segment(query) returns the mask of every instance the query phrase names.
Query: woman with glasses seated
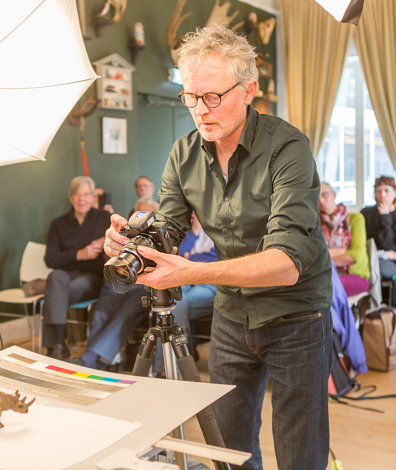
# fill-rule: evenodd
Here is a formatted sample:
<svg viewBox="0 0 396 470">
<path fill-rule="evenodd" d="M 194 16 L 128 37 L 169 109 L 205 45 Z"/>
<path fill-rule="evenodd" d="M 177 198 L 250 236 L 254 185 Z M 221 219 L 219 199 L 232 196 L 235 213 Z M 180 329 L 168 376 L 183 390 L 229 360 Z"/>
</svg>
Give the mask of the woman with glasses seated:
<svg viewBox="0 0 396 470">
<path fill-rule="evenodd" d="M 368 280 L 370 276 L 369 261 L 366 246 L 366 233 L 364 217 L 360 213 L 348 214 L 346 207 L 342 204 L 335 204 L 336 193 L 328 183 L 322 183 L 319 202 L 321 225 L 326 242 L 333 262 L 337 268 L 341 281 L 348 296 L 356 295 L 362 292 L 368 291 L 369 285 Z"/>
<path fill-rule="evenodd" d="M 365 219 L 367 235 L 368 238 L 373 238 L 377 246 L 380 264 L 381 276 L 385 279 L 391 279 L 396 273 L 396 214 L 395 207 L 396 189 L 395 178 L 386 176 L 381 176 L 375 180 L 374 190 L 376 205 L 364 208 L 361 212 Z"/>
</svg>

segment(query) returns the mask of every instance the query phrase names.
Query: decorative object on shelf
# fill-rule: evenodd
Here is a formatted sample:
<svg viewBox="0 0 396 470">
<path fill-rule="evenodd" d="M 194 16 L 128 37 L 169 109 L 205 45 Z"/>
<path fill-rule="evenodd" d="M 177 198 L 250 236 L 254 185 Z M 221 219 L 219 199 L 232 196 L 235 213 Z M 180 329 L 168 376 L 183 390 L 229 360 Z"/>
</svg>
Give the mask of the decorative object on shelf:
<svg viewBox="0 0 396 470">
<path fill-rule="evenodd" d="M 272 107 L 271 102 L 277 102 L 278 98 L 275 94 L 275 87 L 274 80 L 270 79 L 267 84 L 267 89 L 265 94 L 259 87 L 257 90 L 254 98 L 253 105 L 254 109 L 261 114 L 272 114 Z"/>
<path fill-rule="evenodd" d="M 20 394 L 18 389 L 13 395 L 2 392 L 0 392 L 0 418 L 3 411 L 13 410 L 12 411 L 25 414 L 28 413 L 29 408 L 35 400 L 34 397 L 29 403 L 25 403 L 26 397 L 20 400 Z M 0 428 L 5 427 L 0 421 Z"/>
<path fill-rule="evenodd" d="M 264 60 L 264 56 L 262 53 L 258 53 L 256 61 L 259 75 L 259 77 L 272 78 L 272 70 L 273 68 L 272 63 L 268 62 L 269 61 Z"/>
<path fill-rule="evenodd" d="M 127 154 L 127 119 L 103 117 L 102 120 L 102 146 L 104 154 Z"/>
<path fill-rule="evenodd" d="M 268 84 L 267 88 L 267 92 L 266 95 L 271 102 L 277 102 L 278 100 L 278 96 L 275 95 L 275 84 L 273 79 L 271 79 Z"/>
<path fill-rule="evenodd" d="M 272 115 L 271 102 L 268 98 L 263 98 L 258 99 L 254 101 L 253 106 L 255 110 L 261 114 L 265 114 Z"/>
<path fill-rule="evenodd" d="M 184 36 L 177 36 L 177 32 L 180 24 L 193 13 L 189 12 L 181 16 L 182 10 L 187 0 L 178 0 L 169 25 L 167 35 L 167 43 L 172 59 L 173 63 L 177 68 L 177 61 L 178 51 Z M 239 13 L 239 11 L 235 11 L 232 15 L 228 15 L 228 12 L 232 5 L 231 0 L 227 0 L 220 6 L 220 0 L 215 0 L 215 3 L 206 25 L 207 26 L 213 23 L 222 24 L 226 23 L 230 24 Z M 246 23 L 243 21 L 230 28 L 235 31 Z"/>
<path fill-rule="evenodd" d="M 275 17 L 271 17 L 265 21 L 261 22 L 258 23 L 258 31 L 260 39 L 262 44 L 266 45 L 268 44 L 270 40 L 276 24 L 276 19 Z"/>
<path fill-rule="evenodd" d="M 100 108 L 124 110 L 132 110 L 132 72 L 136 69 L 119 54 L 115 53 L 95 62 L 94 63 L 97 72 L 101 77 L 97 83 L 97 95 L 100 101 Z"/>
<path fill-rule="evenodd" d="M 258 22 L 257 15 L 255 12 L 251 12 L 245 24 L 245 31 L 248 37 L 251 35 L 253 31 L 257 31 L 257 39 L 259 44 L 267 45 L 270 40 L 276 24 L 276 18 L 274 17 L 268 18 L 267 20 Z"/>
<path fill-rule="evenodd" d="M 77 5 L 80 23 L 81 29 L 82 34 L 85 41 L 90 39 L 92 38 L 87 35 L 86 28 L 86 15 L 85 0 L 77 0 Z"/>
<path fill-rule="evenodd" d="M 86 92 L 87 98 L 83 97 L 76 105 L 70 113 L 68 117 L 68 121 L 70 125 L 75 126 L 80 126 L 80 151 L 84 174 L 85 176 L 89 176 L 88 161 L 87 154 L 85 148 L 85 119 L 93 114 L 99 104 L 100 100 L 94 98 L 94 90 L 92 87 Z"/>
<path fill-rule="evenodd" d="M 92 20 L 92 26 L 95 32 L 95 36 L 98 38 L 102 37 L 102 36 L 104 32 L 105 28 L 113 23 L 112 19 L 105 17 L 103 13 L 104 7 L 105 4 L 100 4 L 93 9 Z"/>
<path fill-rule="evenodd" d="M 146 48 L 144 30 L 143 24 L 141 22 L 137 22 L 134 26 L 134 35 L 130 39 L 129 46 L 128 46 L 131 51 L 132 63 L 135 64 L 139 56 L 140 52 Z"/>
<path fill-rule="evenodd" d="M 94 90 L 91 86 L 85 94 L 77 103 L 69 114 L 68 119 L 68 123 L 73 126 L 80 126 L 81 120 L 88 117 L 92 115 L 96 109 L 98 105 L 100 100 L 94 98 Z"/>
<path fill-rule="evenodd" d="M 247 36 L 250 37 L 253 32 L 257 29 L 257 15 L 255 12 L 251 12 L 248 16 L 248 19 L 246 20 L 245 27 L 245 31 Z"/>
<path fill-rule="evenodd" d="M 107 0 L 95 8 L 92 21 L 93 26 L 97 37 L 101 37 L 104 31 L 105 27 L 115 22 L 119 22 L 124 14 L 127 4 L 127 0 Z M 112 10 L 114 10 L 113 16 L 111 17 Z M 110 18 L 106 15 L 110 12 Z"/>
</svg>

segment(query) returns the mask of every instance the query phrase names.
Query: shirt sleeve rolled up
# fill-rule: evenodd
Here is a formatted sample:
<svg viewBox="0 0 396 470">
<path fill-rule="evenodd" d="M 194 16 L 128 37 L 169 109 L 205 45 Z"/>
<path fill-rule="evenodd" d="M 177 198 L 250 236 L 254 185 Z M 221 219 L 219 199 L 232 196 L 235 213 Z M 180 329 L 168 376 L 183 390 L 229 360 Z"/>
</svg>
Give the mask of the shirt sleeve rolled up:
<svg viewBox="0 0 396 470">
<path fill-rule="evenodd" d="M 273 187 L 273 193 L 271 197 L 271 214 L 268 220 L 267 233 L 261 240 L 259 250 L 265 250 L 271 248 L 276 248 L 286 253 L 292 260 L 300 273 L 308 268 L 314 260 L 318 252 L 319 244 L 318 238 L 311 235 L 320 228 L 318 213 L 318 204 L 320 185 L 316 170 L 316 166 L 308 140 L 304 135 L 299 134 L 289 138 L 287 142 L 274 152 L 271 163 L 271 171 Z"/>
</svg>

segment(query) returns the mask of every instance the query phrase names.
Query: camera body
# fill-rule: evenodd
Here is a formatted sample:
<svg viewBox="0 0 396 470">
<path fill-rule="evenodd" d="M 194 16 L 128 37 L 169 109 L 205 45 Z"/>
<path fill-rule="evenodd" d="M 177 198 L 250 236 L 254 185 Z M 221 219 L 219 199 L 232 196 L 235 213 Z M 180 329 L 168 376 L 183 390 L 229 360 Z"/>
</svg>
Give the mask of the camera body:
<svg viewBox="0 0 396 470">
<path fill-rule="evenodd" d="M 155 214 L 151 211 L 139 211 L 132 214 L 128 222 L 127 226 L 121 228 L 119 233 L 124 236 L 130 238 L 130 242 L 126 244 L 117 257 L 111 259 L 105 264 L 104 271 L 105 278 L 112 282 L 114 290 L 119 293 L 126 293 L 136 281 L 137 275 L 141 273 L 148 267 L 155 267 L 156 265 L 153 261 L 143 257 L 138 251 L 138 246 L 145 246 L 156 250 L 163 253 L 172 253 L 172 248 L 169 233 L 165 222 L 155 222 Z"/>
</svg>

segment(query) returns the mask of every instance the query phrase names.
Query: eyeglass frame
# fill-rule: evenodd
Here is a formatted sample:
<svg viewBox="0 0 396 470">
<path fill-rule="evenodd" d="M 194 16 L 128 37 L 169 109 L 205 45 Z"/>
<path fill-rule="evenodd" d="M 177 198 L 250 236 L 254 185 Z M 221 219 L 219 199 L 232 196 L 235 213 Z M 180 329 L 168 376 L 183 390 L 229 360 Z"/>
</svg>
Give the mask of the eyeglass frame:
<svg viewBox="0 0 396 470">
<path fill-rule="evenodd" d="M 198 104 L 199 97 L 200 98 L 201 98 L 204 104 L 209 108 L 214 109 L 220 106 L 222 101 L 221 100 L 222 96 L 223 96 L 230 91 L 235 88 L 242 83 L 242 81 L 237 83 L 232 87 L 221 94 L 213 92 L 208 92 L 202 95 L 197 95 L 193 93 L 187 93 L 183 91 L 182 92 L 178 94 L 178 96 L 184 106 L 190 109 L 191 109 L 195 108 Z M 209 106 L 204 100 L 204 96 L 208 94 L 213 94 L 218 96 L 220 101 L 218 105 L 216 106 Z M 183 102 L 182 97 L 184 95 L 193 95 L 196 99 L 196 104 L 193 106 L 188 106 Z"/>
</svg>

